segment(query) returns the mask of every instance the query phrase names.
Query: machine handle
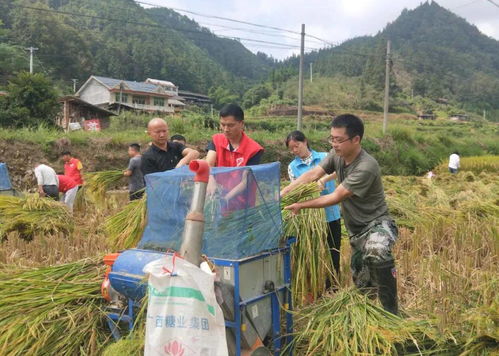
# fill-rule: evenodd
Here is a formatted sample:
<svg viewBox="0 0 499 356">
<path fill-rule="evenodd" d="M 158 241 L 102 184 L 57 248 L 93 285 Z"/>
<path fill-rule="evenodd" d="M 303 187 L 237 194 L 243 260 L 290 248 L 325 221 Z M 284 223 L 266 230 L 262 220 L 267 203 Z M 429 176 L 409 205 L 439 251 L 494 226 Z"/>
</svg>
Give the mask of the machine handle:
<svg viewBox="0 0 499 356">
<path fill-rule="evenodd" d="M 194 179 L 195 182 L 199 182 L 208 183 L 209 180 L 209 176 L 210 168 L 207 162 L 203 160 L 194 160 L 190 162 L 189 166 L 190 170 L 196 173 L 196 175 Z"/>
</svg>

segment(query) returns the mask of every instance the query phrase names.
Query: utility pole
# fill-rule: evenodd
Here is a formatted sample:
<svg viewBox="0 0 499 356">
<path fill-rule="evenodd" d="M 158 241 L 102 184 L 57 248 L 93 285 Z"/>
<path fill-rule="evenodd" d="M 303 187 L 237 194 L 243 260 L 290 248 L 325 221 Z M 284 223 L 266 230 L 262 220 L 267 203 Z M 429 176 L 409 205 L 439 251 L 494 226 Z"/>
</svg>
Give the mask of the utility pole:
<svg viewBox="0 0 499 356">
<path fill-rule="evenodd" d="M 298 97 L 297 120 L 297 130 L 302 130 L 302 116 L 303 94 L 303 71 L 304 49 L 305 28 L 305 24 L 302 24 L 301 35 L 300 61 L 299 62 L 299 84 Z"/>
<path fill-rule="evenodd" d="M 34 47 L 31 46 L 31 47 L 25 49 L 30 51 L 30 72 L 32 75 L 33 71 L 33 55 L 34 51 L 36 51 L 39 49 Z"/>
<path fill-rule="evenodd" d="M 73 92 L 76 93 L 76 85 L 78 81 L 77 79 L 72 79 L 73 83 Z"/>
<path fill-rule="evenodd" d="M 389 89 L 390 59 L 390 40 L 387 41 L 386 62 L 385 84 L 384 103 L 384 109 L 383 130 L 383 135 L 385 135 L 387 126 L 388 119 L 389 97 Z"/>
<path fill-rule="evenodd" d="M 483 119 L 485 122 L 486 118 L 486 111 L 484 108 L 483 113 Z"/>
<path fill-rule="evenodd" d="M 313 80 L 313 64 L 311 61 L 310 66 L 310 81 L 312 84 Z"/>
</svg>

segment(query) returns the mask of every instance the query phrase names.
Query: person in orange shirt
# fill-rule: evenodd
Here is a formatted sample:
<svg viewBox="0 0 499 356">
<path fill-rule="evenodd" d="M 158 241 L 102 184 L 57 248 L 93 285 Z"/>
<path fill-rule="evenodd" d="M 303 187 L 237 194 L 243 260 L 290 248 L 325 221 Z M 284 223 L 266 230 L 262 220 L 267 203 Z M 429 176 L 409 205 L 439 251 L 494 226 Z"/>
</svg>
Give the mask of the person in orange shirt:
<svg viewBox="0 0 499 356">
<path fill-rule="evenodd" d="M 73 179 L 78 186 L 83 185 L 83 176 L 82 171 L 83 167 L 81 161 L 76 158 L 72 157 L 71 152 L 66 151 L 62 153 L 62 158 L 64 162 L 64 175 L 69 177 Z"/>
</svg>

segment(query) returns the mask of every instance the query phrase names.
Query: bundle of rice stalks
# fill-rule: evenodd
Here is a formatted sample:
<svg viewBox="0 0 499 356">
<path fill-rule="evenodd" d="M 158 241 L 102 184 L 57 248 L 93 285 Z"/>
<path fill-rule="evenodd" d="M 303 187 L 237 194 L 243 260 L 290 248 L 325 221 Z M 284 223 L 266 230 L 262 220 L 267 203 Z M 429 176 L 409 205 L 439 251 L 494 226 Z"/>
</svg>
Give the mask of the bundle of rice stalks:
<svg viewBox="0 0 499 356">
<path fill-rule="evenodd" d="M 466 322 L 472 325 L 472 330 L 469 334 L 470 335 L 464 346 L 464 352 L 459 356 L 484 355 L 494 354 L 493 352 L 499 353 L 499 297 L 496 297 L 492 304 L 478 308 L 471 309 L 467 314 Z"/>
<path fill-rule="evenodd" d="M 85 185 L 84 185 L 79 188 L 75 198 L 74 205 L 74 210 L 83 214 L 87 212 L 87 209 L 93 204 L 90 200 L 89 196 L 87 193 L 87 189 Z"/>
<path fill-rule="evenodd" d="M 3 265 L 0 269 L 0 345 L 0 355 L 99 355 L 100 348 L 108 342 L 109 333 L 103 329 L 103 315 L 100 308 L 102 300 L 99 287 L 102 280 L 103 268 L 100 259 L 87 259 L 67 264 L 38 268 L 23 269 L 16 266 Z"/>
<path fill-rule="evenodd" d="M 282 209 L 285 207 L 296 202 L 312 199 L 319 196 L 320 190 L 316 183 L 310 183 L 298 187 L 282 198 L 281 205 L 285 236 L 294 236 L 298 239 L 292 249 L 292 286 L 294 301 L 295 305 L 299 306 L 303 304 L 308 300 L 317 298 L 324 293 L 327 278 L 332 276 L 330 252 L 327 243 L 327 226 L 324 209 L 302 209 L 298 215 L 293 215 L 291 211 Z"/>
<path fill-rule="evenodd" d="M 116 249 L 125 249 L 135 247 L 141 239 L 146 223 L 146 214 L 147 210 L 146 201 L 146 195 L 144 194 L 142 198 L 129 202 L 121 211 L 110 217 L 105 222 L 105 228 L 109 242 L 109 245 Z"/>
<path fill-rule="evenodd" d="M 107 190 L 116 185 L 119 181 L 123 179 L 123 172 L 118 170 L 111 170 L 107 171 L 94 172 L 85 174 L 85 182 L 86 192 L 89 196 L 95 203 L 99 205 L 103 205 L 105 200 L 105 194 Z"/>
<path fill-rule="evenodd" d="M 6 239 L 9 232 L 18 232 L 19 236 L 26 240 L 32 240 L 35 234 L 55 234 L 57 233 L 68 234 L 72 232 L 74 227 L 73 220 L 68 210 L 62 203 L 46 198 L 42 198 L 37 194 L 28 194 L 23 197 L 0 196 L 0 240 Z"/>
<path fill-rule="evenodd" d="M 442 338 L 430 323 L 402 318 L 389 313 L 379 306 L 372 303 L 367 297 L 354 290 L 342 290 L 332 296 L 323 297 L 316 303 L 306 307 L 298 312 L 297 322 L 299 331 L 295 333 L 293 344 L 298 355 L 406 355 L 410 353 L 418 354 L 427 353 L 425 354 L 447 351 Z"/>
</svg>

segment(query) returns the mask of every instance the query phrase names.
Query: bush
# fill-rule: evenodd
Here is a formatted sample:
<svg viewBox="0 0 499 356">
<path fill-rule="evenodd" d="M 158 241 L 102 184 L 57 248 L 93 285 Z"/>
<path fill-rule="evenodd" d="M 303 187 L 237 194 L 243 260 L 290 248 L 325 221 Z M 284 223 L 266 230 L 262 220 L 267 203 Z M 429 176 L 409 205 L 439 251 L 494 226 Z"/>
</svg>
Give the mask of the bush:
<svg viewBox="0 0 499 356">
<path fill-rule="evenodd" d="M 40 125 L 55 126 L 54 118 L 59 109 L 59 105 L 57 99 L 58 95 L 49 79 L 41 73 L 31 74 L 27 72 L 20 72 L 17 76 L 10 81 L 7 88 L 8 95 L 0 101 L 0 125 L 8 127 L 36 127 Z"/>
</svg>

